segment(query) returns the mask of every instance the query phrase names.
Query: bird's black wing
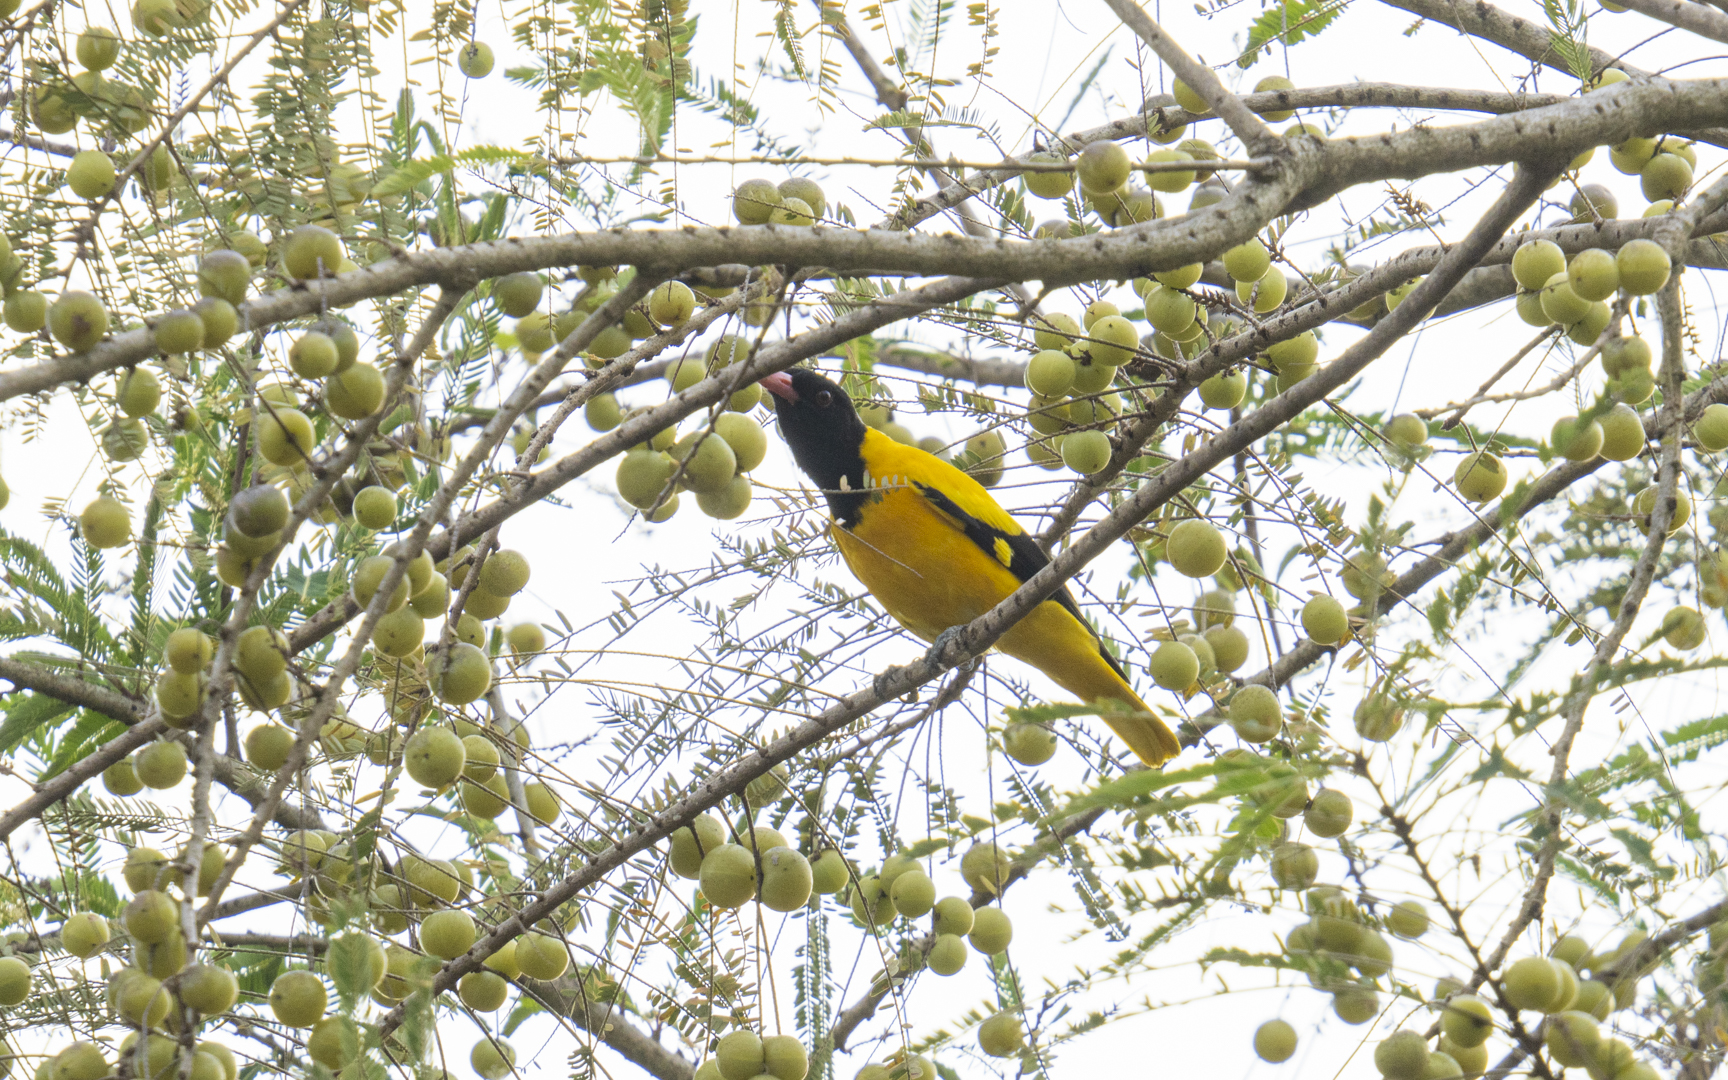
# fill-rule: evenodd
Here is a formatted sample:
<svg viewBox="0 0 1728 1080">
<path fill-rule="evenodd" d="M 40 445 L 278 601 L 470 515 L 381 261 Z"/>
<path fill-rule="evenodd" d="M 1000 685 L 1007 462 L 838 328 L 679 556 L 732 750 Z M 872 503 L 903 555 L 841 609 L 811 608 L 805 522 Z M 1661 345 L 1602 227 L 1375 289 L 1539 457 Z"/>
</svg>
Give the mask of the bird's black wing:
<svg viewBox="0 0 1728 1080">
<path fill-rule="evenodd" d="M 931 504 L 957 522 L 966 536 L 984 552 L 1004 565 L 1023 584 L 1049 564 L 1049 558 L 1032 537 L 1023 531 L 1010 533 L 982 521 L 965 511 L 951 498 L 936 487 L 914 481 L 912 486 Z M 1084 626 L 1090 626 L 1081 614 L 1069 588 L 1065 584 L 1049 597 L 1069 612 Z M 1100 640 L 1099 654 L 1127 682 L 1127 675 L 1115 658 L 1103 648 Z"/>
</svg>

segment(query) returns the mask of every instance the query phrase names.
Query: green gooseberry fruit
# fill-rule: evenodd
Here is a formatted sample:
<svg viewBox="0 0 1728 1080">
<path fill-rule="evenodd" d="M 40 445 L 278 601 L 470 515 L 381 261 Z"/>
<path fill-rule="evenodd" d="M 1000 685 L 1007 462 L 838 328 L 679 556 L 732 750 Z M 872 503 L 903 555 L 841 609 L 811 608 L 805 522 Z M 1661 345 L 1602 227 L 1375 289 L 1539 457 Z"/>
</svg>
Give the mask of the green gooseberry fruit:
<svg viewBox="0 0 1728 1080">
<path fill-rule="evenodd" d="M 1614 294 L 1619 287 L 1618 265 L 1614 254 L 1600 248 L 1591 248 L 1580 252 L 1572 258 L 1567 268 L 1567 279 L 1573 294 L 1580 299 L 1591 302 L 1601 301 Z M 1577 321 L 1556 319 L 1565 322 Z"/>
<path fill-rule="evenodd" d="M 208 349 L 218 348 L 232 338 L 238 328 L 238 314 L 233 304 L 222 297 L 206 296 L 193 305 L 192 310 L 199 318 L 203 326 L 202 347 Z"/>
<path fill-rule="evenodd" d="M 830 848 L 821 851 L 811 863 L 813 892 L 823 895 L 832 895 L 841 891 L 851 880 L 850 869 L 843 855 L 838 851 Z"/>
<path fill-rule="evenodd" d="M 115 31 L 106 27 L 92 26 L 85 29 L 80 33 L 75 46 L 75 54 L 79 63 L 88 70 L 101 71 L 111 67 L 117 60 L 122 43 Z"/>
<path fill-rule="evenodd" d="M 260 771 L 275 772 L 284 766 L 297 736 L 291 729 L 278 724 L 267 723 L 253 728 L 247 735 L 244 746 L 247 761 Z"/>
<path fill-rule="evenodd" d="M 1373 1057 L 1375 1066 L 1386 1080 L 1425 1080 L 1429 1062 L 1430 1053 L 1426 1038 L 1418 1032 L 1407 1030 L 1399 1030 L 1386 1037 L 1375 1048 Z"/>
<path fill-rule="evenodd" d="M 569 950 L 561 939 L 550 934 L 531 932 L 523 935 L 517 940 L 516 959 L 523 976 L 548 982 L 558 978 L 569 968 Z"/>
<path fill-rule="evenodd" d="M 144 788 L 142 782 L 137 779 L 134 761 L 130 756 L 119 760 L 104 770 L 102 777 L 104 788 L 111 794 L 121 797 L 129 797 L 136 794 Z"/>
<path fill-rule="evenodd" d="M 1054 755 L 1057 743 L 1055 735 L 1045 725 L 1033 723 L 1013 723 L 1004 730 L 1001 741 L 1004 753 L 1017 763 L 1028 766 L 1042 765 Z"/>
<path fill-rule="evenodd" d="M 1192 578 L 1206 577 L 1216 573 L 1224 564 L 1227 554 L 1226 544 L 1220 531 L 1209 522 L 1198 518 L 1183 520 L 1172 529 L 1165 546 L 1166 558 L 1179 573 Z"/>
<path fill-rule="evenodd" d="M 1496 456 L 1485 451 L 1478 451 L 1467 455 L 1461 460 L 1455 471 L 1454 480 L 1460 495 L 1470 502 L 1484 503 L 1499 496 L 1507 486 L 1509 475 L 1504 465 Z"/>
<path fill-rule="evenodd" d="M 321 226 L 308 224 L 296 228 L 288 237 L 282 248 L 282 266 L 288 277 L 301 280 L 336 274 L 346 258 L 340 239 L 334 232 Z M 224 296 L 232 302 L 239 303 L 231 296 Z"/>
<path fill-rule="evenodd" d="M 1011 943 L 1013 934 L 1011 919 L 998 907 L 989 906 L 975 910 L 973 928 L 968 935 L 969 942 L 975 950 L 986 956 L 994 956 L 1006 950 Z"/>
<path fill-rule="evenodd" d="M 1199 398 L 1209 409 L 1231 409 L 1239 406 L 1246 396 L 1248 379 L 1246 371 L 1240 369 L 1234 372 L 1215 375 L 1203 381 L 1197 389 Z"/>
<path fill-rule="evenodd" d="M 1568 265 L 1564 252 L 1557 244 L 1547 240 L 1531 240 L 1520 244 L 1513 254 L 1511 266 L 1514 279 L 1523 290 L 1534 291 L 1541 289 L 1557 274 L 1567 271 Z"/>
<path fill-rule="evenodd" d="M 318 331 L 309 331 L 298 338 L 289 349 L 289 362 L 292 369 L 303 378 L 323 378 L 334 373 L 338 363 L 339 355 L 335 342 L 330 336 Z"/>
<path fill-rule="evenodd" d="M 1282 889 L 1306 889 L 1314 883 L 1319 871 L 1318 855 L 1310 845 L 1298 843 L 1283 843 L 1274 849 L 1269 862 L 1269 871 L 1275 883 Z"/>
<path fill-rule="evenodd" d="M 1384 427 L 1383 432 L 1387 440 L 1398 446 L 1409 449 L 1426 444 L 1429 435 L 1428 422 L 1415 414 L 1405 413 L 1392 416 Z"/>
<path fill-rule="evenodd" d="M 120 547 L 131 540 L 131 522 L 125 506 L 113 497 L 104 495 L 92 500 L 80 514 L 79 521 L 81 535 L 93 548 L 104 549 Z"/>
<path fill-rule="evenodd" d="M 1648 201 L 1677 200 L 1693 185 L 1693 166 L 1681 155 L 1670 153 L 1657 153 L 1646 163 L 1640 173 L 1641 190 Z"/>
<path fill-rule="evenodd" d="M 112 159 L 105 153 L 99 150 L 84 150 L 74 155 L 65 173 L 66 185 L 80 198 L 91 200 L 107 196 L 114 188 L 116 172 Z"/>
<path fill-rule="evenodd" d="M 1052 200 L 1064 198 L 1073 188 L 1075 181 L 1075 172 L 1071 169 L 1046 171 L 1028 171 L 1022 175 L 1027 190 L 1033 195 L 1041 199 Z M 1026 158 L 1031 164 L 1068 165 L 1068 159 L 1063 155 L 1050 151 L 1035 151 Z"/>
<path fill-rule="evenodd" d="M 157 318 L 153 331 L 155 344 L 161 352 L 169 354 L 186 353 L 204 348 L 206 331 L 203 319 L 194 311 L 187 309 L 173 309 Z"/>
<path fill-rule="evenodd" d="M 1551 430 L 1550 445 L 1569 461 L 1586 462 L 1595 458 L 1600 452 L 1605 436 L 1601 424 L 1594 419 L 1582 423 L 1576 415 L 1557 419 Z"/>
<path fill-rule="evenodd" d="M 1004 1058 L 1017 1055 L 1024 1046 L 1024 1036 L 1020 1019 L 1016 1014 L 1009 1012 L 1000 1012 L 985 1020 L 979 1027 L 978 1040 L 980 1049 L 989 1057 Z"/>
<path fill-rule="evenodd" d="M 47 324 L 51 335 L 62 345 L 74 352 L 86 351 L 97 346 L 106 335 L 109 325 L 108 313 L 99 299 L 87 291 L 69 291 L 60 295 L 48 309 Z"/>
<path fill-rule="evenodd" d="M 1265 245 L 1256 237 L 1226 251 L 1221 258 L 1227 274 L 1237 283 L 1258 282 L 1267 274 L 1271 267 L 1271 257 Z"/>
<path fill-rule="evenodd" d="M 398 511 L 396 495 L 390 489 L 377 485 L 370 485 L 355 493 L 352 506 L 353 517 L 360 526 L 372 531 L 384 530 L 394 524 Z"/>
<path fill-rule="evenodd" d="M 1083 189 L 1090 194 L 1114 193 L 1127 183 L 1132 167 L 1128 152 L 1119 144 L 1106 139 L 1087 144 L 1076 158 L 1076 174 Z"/>
<path fill-rule="evenodd" d="M 1652 240 L 1640 238 L 1627 242 L 1615 256 L 1620 285 L 1629 295 L 1651 295 L 1661 289 L 1666 283 L 1672 271 L 1672 262 L 1666 250 Z"/>
<path fill-rule="evenodd" d="M 917 918 L 929 912 L 935 903 L 935 885 L 921 869 L 912 869 L 896 876 L 890 885 L 888 891 L 895 908 L 901 915 L 911 918 Z"/>
<path fill-rule="evenodd" d="M 1251 683 L 1241 687 L 1231 696 L 1228 711 L 1230 725 L 1240 738 L 1247 742 L 1258 744 L 1270 741 L 1281 731 L 1283 724 L 1282 709 L 1275 692 L 1266 686 Z"/>
<path fill-rule="evenodd" d="M 345 371 L 340 371 L 327 378 L 324 384 L 326 404 L 332 413 L 343 419 L 360 420 L 374 415 L 382 408 L 386 389 L 383 375 L 375 366 L 358 361 Z"/>
<path fill-rule="evenodd" d="M 815 213 L 813 208 L 801 198 L 783 196 L 780 203 L 770 213 L 769 223 L 773 225 L 786 226 L 809 226 L 815 223 Z"/>
<path fill-rule="evenodd" d="M 466 749 L 463 739 L 447 726 L 421 727 L 404 744 L 404 768 L 411 778 L 425 787 L 440 790 L 452 784 L 462 774 L 466 764 Z"/>
<path fill-rule="evenodd" d="M 703 895 L 713 906 L 730 909 L 740 908 L 756 895 L 757 883 L 755 858 L 747 848 L 733 843 L 724 843 L 708 852 L 703 859 L 699 876 Z"/>
<path fill-rule="evenodd" d="M 734 216 L 741 224 L 758 225 L 766 224 L 781 201 L 778 190 L 773 182 L 765 179 L 752 179 L 744 182 L 734 191 L 732 206 Z"/>
<path fill-rule="evenodd" d="M 1102 430 L 1088 430 L 1069 433 L 1060 439 L 1060 451 L 1064 464 L 1074 472 L 1084 475 L 1092 475 L 1103 471 L 1109 464 L 1112 448 L 1108 435 Z"/>
<path fill-rule="evenodd" d="M 1292 1025 L 1280 1019 L 1263 1022 L 1256 1030 L 1253 1039 L 1253 1047 L 1256 1055 L 1266 1062 L 1277 1064 L 1288 1060 L 1294 1055 L 1298 1042 L 1297 1033 Z M 1287 112 L 1281 119 L 1289 117 Z"/>
<path fill-rule="evenodd" d="M 471 79 L 483 78 L 490 74 L 494 65 L 494 53 L 490 46 L 483 42 L 475 40 L 464 44 L 457 54 L 457 66 L 463 75 Z"/>
<path fill-rule="evenodd" d="M 1641 519 L 1640 528 L 1647 533 L 1649 526 L 1649 518 L 1655 511 L 1658 488 L 1653 484 L 1642 489 L 1634 499 L 1634 511 Z M 1689 494 L 1683 486 L 1676 490 L 1676 505 L 1672 511 L 1667 533 L 1671 535 L 1680 530 L 1690 518 L 1692 506 Z"/>
<path fill-rule="evenodd" d="M 516 1054 L 513 1047 L 506 1041 L 489 1037 L 483 1037 L 475 1043 L 470 1052 L 470 1066 L 484 1080 L 503 1080 L 515 1070 Z M 463 49 L 464 56 L 478 44 L 472 43 Z M 485 71 L 490 69 L 490 56 L 486 56 Z M 478 69 L 478 64 L 469 66 Z"/>
<path fill-rule="evenodd" d="M 491 298 L 494 306 L 505 316 L 514 319 L 521 319 L 536 311 L 544 294 L 545 282 L 539 274 L 531 271 L 506 275 L 495 280 L 492 285 Z"/>
<path fill-rule="evenodd" d="M 1148 171 L 1145 182 L 1152 190 L 1167 193 L 1179 193 L 1195 183 L 1196 174 L 1194 170 L 1175 169 Z M 1147 158 L 1147 164 L 1188 163 L 1194 160 L 1194 155 L 1180 149 L 1166 149 L 1152 152 Z"/>
<path fill-rule="evenodd" d="M 717 520 L 735 520 L 747 511 L 753 499 L 754 488 L 748 477 L 735 476 L 718 491 L 696 493 L 698 508 L 706 515 Z"/>
<path fill-rule="evenodd" d="M 273 464 L 295 468 L 309 461 L 316 442 L 311 421 L 303 412 L 293 408 L 274 407 L 260 410 L 254 420 L 259 454 Z"/>
<path fill-rule="evenodd" d="M 771 910 L 785 913 L 801 909 L 808 903 L 813 887 L 813 871 L 810 862 L 800 853 L 788 847 L 778 845 L 762 853 L 762 876 L 761 893 L 762 903 Z"/>
<path fill-rule="evenodd" d="M 272 1012 L 278 1021 L 291 1027 L 310 1027 L 324 1016 L 328 998 L 323 982 L 315 973 L 303 970 L 289 970 L 277 976 L 269 991 L 268 1002 Z"/>
<path fill-rule="evenodd" d="M 1407 900 L 1395 905 L 1389 912 L 1386 918 L 1386 925 L 1396 936 L 1409 940 L 1415 940 L 1425 934 L 1430 924 L 1430 919 L 1426 909 L 1419 901 Z"/>
<path fill-rule="evenodd" d="M 1174 79 L 1172 85 L 1172 93 L 1178 105 L 1195 116 L 1203 116 L 1209 114 L 1211 109 L 1206 100 L 1180 79 Z"/>
<path fill-rule="evenodd" d="M 1569 208 L 1573 214 L 1572 223 L 1577 224 L 1592 223 L 1599 220 L 1611 220 L 1617 217 L 1618 209 L 1617 200 L 1609 189 L 1600 184 L 1587 184 L 1581 186 L 1574 194 L 1569 202 Z"/>
<path fill-rule="evenodd" d="M 446 704 L 457 705 L 467 704 L 480 698 L 490 689 L 492 681 L 491 665 L 485 653 L 475 646 L 465 643 L 455 643 L 442 660 L 428 665 L 432 668 L 430 682 L 436 695 Z"/>
<path fill-rule="evenodd" d="M 5 298 L 3 307 L 4 321 L 8 328 L 21 333 L 34 334 L 48 324 L 48 301 L 46 296 L 40 292 L 25 290 L 13 290 Z"/>
<path fill-rule="evenodd" d="M 1547 1011 L 1561 989 L 1560 977 L 1548 958 L 1531 956 L 1521 958 L 1506 969 L 1502 977 L 1502 987 L 1507 1001 L 1516 1008 Z"/>
<path fill-rule="evenodd" d="M 237 1002 L 239 986 L 236 977 L 226 968 L 216 964 L 197 963 L 189 966 L 180 973 L 179 996 L 183 1003 L 207 1016 L 225 1013 Z M 205 850 L 218 850 L 212 847 Z"/>
<path fill-rule="evenodd" d="M 151 413 L 155 410 L 161 399 L 160 382 L 151 371 L 141 368 L 135 368 L 123 373 L 116 391 L 116 401 L 124 415 L 131 418 L 141 417 Z"/>
<path fill-rule="evenodd" d="M 1353 819 L 1353 806 L 1347 794 L 1335 789 L 1321 788 L 1314 796 L 1304 812 L 1304 825 L 1310 831 L 1323 838 L 1334 838 L 1341 835 L 1347 830 Z"/>
<path fill-rule="evenodd" d="M 1183 692 L 1198 679 L 1200 672 L 1200 661 L 1194 650 L 1189 646 L 1179 641 L 1167 641 L 1161 643 L 1152 653 L 1148 668 L 1154 683 L 1162 688 L 1176 692 Z"/>
<path fill-rule="evenodd" d="M 1368 1022 L 1379 1014 L 1380 1006 L 1377 992 L 1370 986 L 1349 986 L 1334 992 L 1333 1007 L 1334 1014 L 1346 1024 L 1357 1025 Z"/>
</svg>

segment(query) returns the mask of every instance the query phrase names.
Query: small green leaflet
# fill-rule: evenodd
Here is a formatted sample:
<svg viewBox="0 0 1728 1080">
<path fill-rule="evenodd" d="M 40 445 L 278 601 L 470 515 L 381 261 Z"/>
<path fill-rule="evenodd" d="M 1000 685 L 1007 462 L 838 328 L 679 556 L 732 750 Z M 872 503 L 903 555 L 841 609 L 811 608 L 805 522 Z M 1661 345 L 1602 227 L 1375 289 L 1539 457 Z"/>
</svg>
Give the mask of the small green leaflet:
<svg viewBox="0 0 1728 1080">
<path fill-rule="evenodd" d="M 1251 24 L 1246 47 L 1236 61 L 1239 67 L 1248 69 L 1273 42 L 1280 42 L 1292 46 L 1325 30 L 1347 8 L 1348 0 L 1286 0 L 1270 7 Z"/>
<path fill-rule="evenodd" d="M 0 753 L 10 752 L 39 729 L 74 709 L 73 705 L 39 694 L 29 693 L 16 698 L 5 707 L 6 718 L 0 725 Z"/>
<path fill-rule="evenodd" d="M 398 167 L 378 182 L 372 190 L 372 195 L 380 197 L 402 193 L 412 189 L 425 180 L 454 171 L 460 165 L 508 164 L 531 173 L 544 173 L 547 163 L 539 156 L 507 148 L 492 146 L 481 146 L 463 150 L 453 154 L 440 154 L 429 158 L 412 160 Z"/>
<path fill-rule="evenodd" d="M 1209 791 L 1193 797 L 1190 801 L 1209 801 L 1232 795 L 1243 794 L 1268 781 L 1269 776 L 1263 764 L 1216 761 L 1188 769 L 1175 771 L 1139 770 L 1099 785 L 1090 792 L 1076 797 L 1060 810 L 1048 816 L 1044 823 L 1048 826 L 1092 809 L 1122 806 L 1156 791 L 1180 784 L 1216 777 L 1218 782 Z"/>
</svg>

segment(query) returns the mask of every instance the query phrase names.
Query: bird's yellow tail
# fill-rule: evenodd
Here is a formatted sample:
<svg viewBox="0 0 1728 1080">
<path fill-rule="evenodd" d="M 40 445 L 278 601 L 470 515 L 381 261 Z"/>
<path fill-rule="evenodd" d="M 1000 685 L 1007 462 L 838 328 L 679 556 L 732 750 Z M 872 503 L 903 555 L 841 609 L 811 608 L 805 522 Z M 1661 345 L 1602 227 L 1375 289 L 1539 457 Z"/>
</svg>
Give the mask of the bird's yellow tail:
<svg viewBox="0 0 1728 1080">
<path fill-rule="evenodd" d="M 1061 687 L 1088 703 L 1119 702 L 1125 710 L 1104 712 L 1103 719 L 1144 763 L 1154 768 L 1178 754 L 1181 746 L 1170 728 L 1134 693 L 1114 659 L 1102 650 L 1092 630 L 1057 603 L 1047 600 L 997 640 L 998 650 L 1040 669 Z"/>
<path fill-rule="evenodd" d="M 1181 748 L 1176 736 L 1166 724 L 1155 714 L 1124 684 L 1117 694 L 1097 697 L 1090 704 L 1121 702 L 1133 712 L 1109 710 L 1101 712 L 1101 716 L 1111 729 L 1147 766 L 1155 768 L 1178 754 Z"/>
</svg>

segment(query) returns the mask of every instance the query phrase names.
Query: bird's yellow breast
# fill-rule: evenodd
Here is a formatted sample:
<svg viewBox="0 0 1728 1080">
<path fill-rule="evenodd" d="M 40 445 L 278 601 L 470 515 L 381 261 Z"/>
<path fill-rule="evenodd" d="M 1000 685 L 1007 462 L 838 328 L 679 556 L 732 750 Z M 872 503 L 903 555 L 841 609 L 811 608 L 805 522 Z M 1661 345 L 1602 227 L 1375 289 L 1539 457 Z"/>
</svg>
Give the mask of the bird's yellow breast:
<svg viewBox="0 0 1728 1080">
<path fill-rule="evenodd" d="M 1013 556 L 1005 539 L 997 538 L 991 552 L 966 535 L 963 524 L 933 504 L 920 487 L 938 491 L 973 516 L 1012 535 L 1021 532 L 1019 526 L 974 479 L 940 459 L 871 430 L 862 449 L 869 497 L 851 528 L 835 523 L 833 535 L 851 571 L 899 622 L 925 640 L 933 640 L 945 630 L 982 616 L 1021 584 L 1009 568 Z"/>
<path fill-rule="evenodd" d="M 922 638 L 932 641 L 950 626 L 965 624 L 985 613 L 1013 592 L 1019 583 L 1007 567 L 1009 554 L 1004 543 L 997 559 L 990 558 L 910 485 L 894 486 L 890 477 L 861 515 L 854 530 L 834 523 L 833 536 L 851 571 L 895 619 Z"/>
</svg>

